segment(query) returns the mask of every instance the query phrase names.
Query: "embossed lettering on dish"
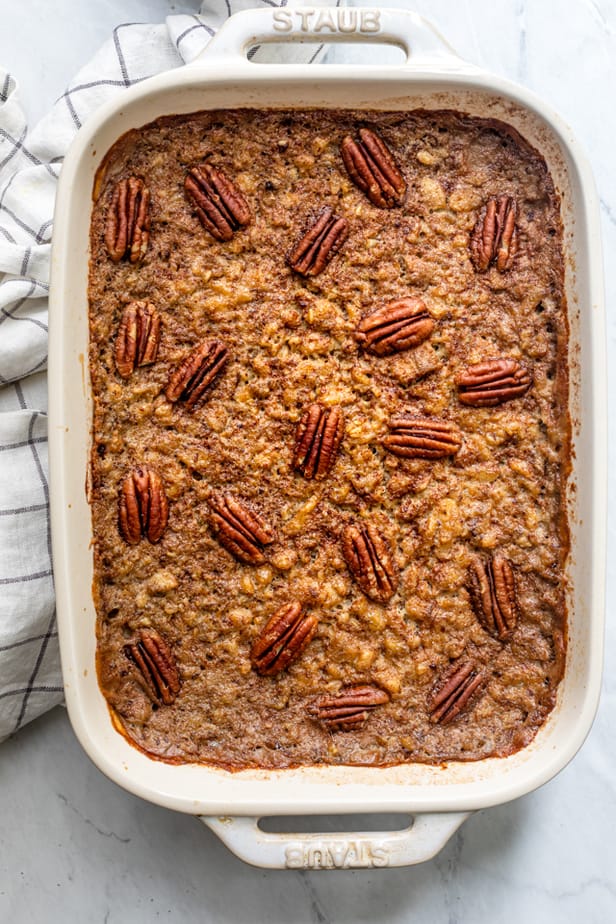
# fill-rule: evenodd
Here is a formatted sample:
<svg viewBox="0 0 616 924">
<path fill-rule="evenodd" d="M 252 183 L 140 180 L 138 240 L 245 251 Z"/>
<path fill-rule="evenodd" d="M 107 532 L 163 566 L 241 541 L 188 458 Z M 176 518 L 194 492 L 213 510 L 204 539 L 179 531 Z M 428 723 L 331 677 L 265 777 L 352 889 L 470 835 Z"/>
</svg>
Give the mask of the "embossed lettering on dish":
<svg viewBox="0 0 616 924">
<path fill-rule="evenodd" d="M 296 31 L 303 33 L 311 32 L 327 34 L 332 33 L 351 34 L 357 32 L 361 34 L 375 34 L 381 32 L 380 11 L 364 9 L 360 10 L 352 9 L 318 9 L 278 10 L 273 13 L 273 28 L 276 33 L 289 33 Z"/>
<path fill-rule="evenodd" d="M 390 861 L 389 853 L 386 847 L 381 843 L 349 840 L 338 841 L 334 840 L 323 840 L 309 843 L 295 842 L 285 848 L 285 861 L 287 868 L 304 869 L 332 869 L 386 867 Z"/>
</svg>

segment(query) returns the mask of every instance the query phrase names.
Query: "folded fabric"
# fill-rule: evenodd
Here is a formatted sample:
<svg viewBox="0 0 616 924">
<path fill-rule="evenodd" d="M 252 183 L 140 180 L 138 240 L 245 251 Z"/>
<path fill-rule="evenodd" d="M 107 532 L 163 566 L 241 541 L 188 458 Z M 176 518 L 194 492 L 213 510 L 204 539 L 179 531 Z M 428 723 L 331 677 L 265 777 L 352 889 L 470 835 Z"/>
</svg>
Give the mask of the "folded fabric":
<svg viewBox="0 0 616 924">
<path fill-rule="evenodd" d="M 30 134 L 19 102 L 16 80 L 0 67 L 0 583 L 4 586 L 0 604 L 0 741 L 63 699 L 55 616 L 50 534 L 46 412 L 47 312 L 50 247 L 56 186 L 63 156 L 79 128 L 100 105 L 145 78 L 194 60 L 228 15 L 246 8 L 300 5 L 282 0 L 212 0 L 203 4 L 199 15 L 168 16 L 165 24 L 121 24 L 91 62 L 81 70 L 47 115 Z M 254 60 L 316 61 L 321 53 L 310 46 L 293 45 L 274 49 L 264 47 L 255 51 Z"/>
</svg>

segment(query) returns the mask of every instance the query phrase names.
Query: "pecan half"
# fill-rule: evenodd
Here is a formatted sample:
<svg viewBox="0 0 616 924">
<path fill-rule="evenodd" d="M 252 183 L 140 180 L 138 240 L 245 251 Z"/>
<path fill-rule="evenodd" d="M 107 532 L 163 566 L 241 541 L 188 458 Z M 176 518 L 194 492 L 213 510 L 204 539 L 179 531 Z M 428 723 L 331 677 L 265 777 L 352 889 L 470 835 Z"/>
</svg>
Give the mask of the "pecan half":
<svg viewBox="0 0 616 924">
<path fill-rule="evenodd" d="M 468 582 L 467 587 L 473 608 L 480 623 L 488 632 L 502 641 L 508 638 L 516 626 L 518 612 L 517 607 L 514 571 L 509 561 L 496 553 L 489 562 L 478 557 L 473 560 L 468 570 Z"/>
<path fill-rule="evenodd" d="M 416 346 L 428 338 L 434 329 L 435 324 L 424 302 L 420 298 L 407 297 L 390 302 L 361 319 L 356 331 L 356 338 L 369 352 L 379 355 L 387 355 L 406 350 Z"/>
<path fill-rule="evenodd" d="M 313 614 L 305 614 L 301 603 L 295 601 L 281 607 L 270 617 L 252 646 L 250 654 L 250 660 L 255 670 L 262 675 L 270 675 L 280 672 L 296 659 L 308 644 L 316 632 L 318 620 Z"/>
<path fill-rule="evenodd" d="M 457 717 L 483 685 L 485 681 L 483 674 L 479 671 L 475 663 L 470 661 L 455 662 L 451 669 L 445 672 L 430 700 L 429 704 L 430 718 L 433 723 L 447 724 Z"/>
<path fill-rule="evenodd" d="M 182 401 L 190 409 L 194 408 L 202 399 L 206 390 L 222 370 L 229 357 L 228 350 L 222 342 L 214 340 L 203 342 L 190 352 L 179 364 L 170 377 L 165 392 L 167 399 L 172 402 Z"/>
<path fill-rule="evenodd" d="M 113 262 L 119 262 L 127 256 L 131 263 L 136 263 L 143 259 L 146 252 L 149 238 L 150 222 L 149 206 L 150 202 L 150 193 L 142 179 L 132 176 L 119 181 L 114 190 L 107 215 L 104 239 L 108 253 Z"/>
<path fill-rule="evenodd" d="M 162 480 L 157 471 L 144 465 L 133 470 L 124 480 L 119 497 L 119 530 L 126 543 L 136 546 L 144 536 L 151 543 L 157 543 L 162 536 L 166 527 L 168 518 L 168 503 Z"/>
<path fill-rule="evenodd" d="M 527 369 L 514 359 L 500 358 L 483 362 L 469 367 L 455 378 L 460 402 L 464 404 L 479 407 L 495 406 L 523 395 L 527 392 L 532 383 L 531 376 Z"/>
<path fill-rule="evenodd" d="M 494 264 L 501 273 L 510 269 L 517 251 L 518 239 L 516 226 L 517 210 L 517 203 L 512 197 L 504 195 L 497 198 L 490 198 L 481 213 L 471 234 L 469 248 L 472 263 L 477 271 L 484 272 Z"/>
<path fill-rule="evenodd" d="M 355 729 L 364 723 L 368 717 L 370 712 L 379 706 L 389 702 L 389 695 L 384 691 L 376 687 L 366 685 L 347 688 L 337 697 L 323 697 L 309 708 L 309 714 L 331 730 L 345 731 Z"/>
<path fill-rule="evenodd" d="M 140 629 L 137 640 L 125 646 L 125 653 L 133 661 L 140 671 L 146 689 L 153 701 L 167 705 L 172 704 L 179 693 L 181 684 L 179 675 L 171 649 L 165 639 L 155 629 Z"/>
<path fill-rule="evenodd" d="M 346 136 L 341 145 L 341 155 L 350 178 L 367 196 L 374 205 L 383 208 L 393 208 L 402 204 L 406 191 L 406 182 L 389 149 L 381 138 L 373 131 L 363 127 L 358 133 L 360 139 L 356 141 L 350 136 Z"/>
<path fill-rule="evenodd" d="M 210 520 L 220 544 L 240 561 L 256 565 L 265 562 L 263 548 L 274 541 L 274 534 L 258 515 L 236 499 L 230 493 L 223 496 L 210 499 L 209 504 L 211 509 Z"/>
<path fill-rule="evenodd" d="M 457 427 L 448 421 L 414 416 L 403 412 L 391 418 L 389 422 L 389 433 L 383 440 L 383 445 L 391 452 L 398 456 L 406 458 L 417 458 L 430 460 L 439 459 L 456 454 L 462 445 L 462 436 Z"/>
<path fill-rule="evenodd" d="M 309 406 L 302 416 L 296 431 L 293 468 L 299 471 L 307 479 L 321 479 L 325 477 L 334 464 L 344 433 L 344 418 L 340 407 L 326 408 L 319 404 L 314 404 Z"/>
<path fill-rule="evenodd" d="M 230 241 L 237 230 L 249 224 L 252 217 L 249 205 L 238 187 L 219 170 L 206 163 L 192 168 L 186 176 L 184 184 L 185 193 L 195 208 L 196 213 L 203 227 L 218 241 Z"/>
<path fill-rule="evenodd" d="M 349 227 L 346 219 L 335 216 L 331 208 L 327 207 L 322 210 L 317 219 L 290 252 L 287 257 L 287 262 L 294 271 L 306 276 L 316 276 L 322 272 L 340 248 L 348 236 Z"/>
<path fill-rule="evenodd" d="M 160 340 L 161 319 L 154 306 L 145 301 L 136 301 L 128 305 L 124 310 L 115 342 L 114 355 L 117 371 L 122 378 L 128 379 L 137 367 L 145 366 L 154 363 L 156 359 Z"/>
<path fill-rule="evenodd" d="M 387 541 L 372 524 L 350 524 L 343 530 L 342 541 L 342 552 L 349 569 L 364 593 L 370 598 L 381 603 L 387 602 L 395 593 L 398 581 L 397 571 Z"/>
</svg>

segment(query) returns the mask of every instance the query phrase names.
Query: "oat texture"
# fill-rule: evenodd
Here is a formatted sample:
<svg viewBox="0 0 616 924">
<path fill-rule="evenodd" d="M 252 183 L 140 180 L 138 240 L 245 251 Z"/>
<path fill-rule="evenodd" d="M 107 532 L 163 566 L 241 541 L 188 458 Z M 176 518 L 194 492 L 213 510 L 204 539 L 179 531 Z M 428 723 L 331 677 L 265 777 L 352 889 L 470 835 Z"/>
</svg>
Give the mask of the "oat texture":
<svg viewBox="0 0 616 924">
<path fill-rule="evenodd" d="M 569 454 L 567 330 L 559 201 L 542 157 L 505 125 L 452 112 L 264 111 L 237 110 L 168 117 L 123 137 L 109 153 L 96 185 L 92 219 L 89 297 L 94 414 L 91 482 L 100 685 L 122 730 L 135 744 L 161 759 L 270 768 L 330 763 L 378 765 L 414 761 L 470 760 L 511 753 L 528 743 L 553 707 L 563 670 L 566 636 L 564 565 L 569 544 L 564 503 Z M 409 187 L 402 207 L 377 208 L 351 180 L 341 159 L 340 143 L 365 125 L 376 131 L 393 153 Z M 111 261 L 105 247 L 105 221 L 116 183 L 130 175 L 142 178 L 151 193 L 151 231 L 145 258 L 137 263 Z M 202 227 L 182 185 L 189 168 L 210 163 L 238 186 L 253 217 L 227 241 L 218 241 Z M 430 338 L 410 349 L 381 357 L 364 349 L 355 335 L 361 318 L 390 301 L 407 297 L 422 299 L 435 323 Z M 140 464 L 160 472 L 169 504 L 168 524 L 160 541 L 128 545 L 118 530 L 118 499 L 124 479 Z M 500 640 L 481 626 L 468 592 L 469 564 L 478 555 L 488 562 L 493 553 L 507 558 L 515 573 L 518 620 L 508 640 Z M 272 613 L 295 600 L 319 619 L 307 648 L 280 673 L 262 677 L 251 664 L 250 649 Z M 397 572 L 397 590 L 386 603 L 368 598 L 350 572 L 342 553 L 341 534 L 350 523 L 372 524 L 389 543 Z M 518 249 L 511 269 L 476 271 L 469 256 L 469 239 L 488 198 L 507 195 L 516 200 Z M 293 468 L 295 431 L 305 409 L 313 404 L 342 408 L 346 431 L 327 476 L 309 479 Z M 518 359 L 530 372 L 533 384 L 523 396 L 494 407 L 468 407 L 459 402 L 454 378 L 470 365 L 499 357 Z M 401 411 L 452 422 L 463 436 L 458 454 L 431 460 L 400 458 L 383 446 L 390 418 Z M 259 565 L 240 561 L 222 545 L 211 525 L 209 498 L 230 493 L 256 513 L 274 534 Z M 150 302 L 162 318 L 157 360 L 121 379 L 114 361 L 114 341 L 127 303 Z M 349 236 L 321 274 L 308 278 L 291 271 L 285 256 L 326 205 L 348 222 Z M 189 351 L 205 340 L 222 341 L 230 357 L 196 408 L 166 400 L 169 377 Z M 127 652 L 140 630 L 154 628 L 173 652 L 182 687 L 172 705 L 157 703 Z M 355 685 L 372 685 L 390 696 L 355 729 L 338 731 L 315 719 L 314 702 Z M 451 723 L 430 721 L 430 701 L 459 658 L 485 672 L 485 684 Z"/>
</svg>

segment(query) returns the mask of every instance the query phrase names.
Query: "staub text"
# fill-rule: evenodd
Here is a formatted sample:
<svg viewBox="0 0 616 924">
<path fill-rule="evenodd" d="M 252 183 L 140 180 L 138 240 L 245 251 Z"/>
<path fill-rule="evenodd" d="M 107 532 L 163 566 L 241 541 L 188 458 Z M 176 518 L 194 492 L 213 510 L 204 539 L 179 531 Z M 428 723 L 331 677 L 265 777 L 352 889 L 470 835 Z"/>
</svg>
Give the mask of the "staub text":
<svg viewBox="0 0 616 924">
<path fill-rule="evenodd" d="M 363 34 L 378 33 L 380 28 L 380 11 L 365 9 L 324 9 L 277 10 L 273 14 L 273 27 L 275 31 L 282 33 L 297 31 L 304 33 L 339 33 L 346 34 L 359 33 Z"/>
</svg>

